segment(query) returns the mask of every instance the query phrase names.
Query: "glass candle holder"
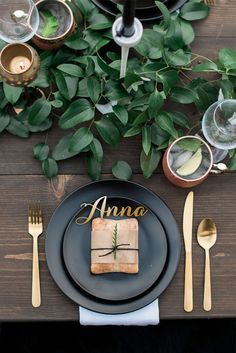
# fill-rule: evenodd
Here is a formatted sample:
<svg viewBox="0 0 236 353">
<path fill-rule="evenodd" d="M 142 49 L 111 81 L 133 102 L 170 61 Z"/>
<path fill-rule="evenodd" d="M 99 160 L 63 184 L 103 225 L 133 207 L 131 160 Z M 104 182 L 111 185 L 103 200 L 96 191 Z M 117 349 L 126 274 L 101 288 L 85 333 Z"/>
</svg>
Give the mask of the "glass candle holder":
<svg viewBox="0 0 236 353">
<path fill-rule="evenodd" d="M 8 43 L 19 42 L 27 42 L 33 37 L 37 30 L 39 25 L 39 16 L 38 11 L 36 5 L 32 0 L 17 0 L 19 1 L 11 0 L 0 0 L 0 38 Z"/>
<path fill-rule="evenodd" d="M 32 47 L 27 44 L 19 43 L 12 43 L 3 48 L 0 54 L 0 74 L 5 82 L 12 86 L 26 86 L 30 83 L 36 78 L 40 65 L 40 60 L 38 55 L 36 51 Z"/>
</svg>

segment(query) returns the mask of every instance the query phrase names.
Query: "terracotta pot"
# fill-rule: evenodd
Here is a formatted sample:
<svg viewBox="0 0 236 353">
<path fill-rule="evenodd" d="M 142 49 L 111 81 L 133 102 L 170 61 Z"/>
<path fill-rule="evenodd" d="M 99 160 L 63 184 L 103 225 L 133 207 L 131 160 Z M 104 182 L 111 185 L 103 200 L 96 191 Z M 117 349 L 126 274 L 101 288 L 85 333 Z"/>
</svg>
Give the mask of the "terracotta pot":
<svg viewBox="0 0 236 353">
<path fill-rule="evenodd" d="M 36 51 L 32 47 L 27 44 L 23 43 L 13 43 L 9 44 L 3 48 L 0 54 L 0 73 L 2 77 L 5 82 L 12 86 L 26 86 L 30 83 L 36 78 L 40 65 L 40 60 L 38 55 Z"/>
<path fill-rule="evenodd" d="M 168 148 L 165 152 L 163 157 L 162 164 L 164 173 L 167 179 L 173 184 L 180 187 L 185 188 L 191 188 L 203 182 L 208 176 L 212 168 L 213 164 L 213 157 L 212 152 L 210 148 L 206 142 L 200 138 L 195 136 L 184 136 L 174 141 Z M 176 174 L 172 169 L 169 163 L 169 155 L 173 146 L 181 140 L 185 139 L 187 138 L 191 138 L 199 140 L 206 148 L 209 153 L 210 160 L 209 167 L 206 171 L 205 174 L 201 175 L 199 178 L 193 179 L 186 179 Z"/>
<path fill-rule="evenodd" d="M 74 18 L 73 13 L 69 6 L 65 2 L 58 0 L 42 0 L 36 3 L 36 7 L 37 6 L 39 13 L 41 9 L 50 10 L 53 14 L 60 13 L 59 20 L 59 26 L 55 36 L 46 38 L 39 34 L 40 32 L 40 25 L 38 31 L 32 39 L 36 46 L 43 50 L 53 50 L 61 48 L 68 37 L 72 35 L 76 28 L 76 24 Z"/>
</svg>

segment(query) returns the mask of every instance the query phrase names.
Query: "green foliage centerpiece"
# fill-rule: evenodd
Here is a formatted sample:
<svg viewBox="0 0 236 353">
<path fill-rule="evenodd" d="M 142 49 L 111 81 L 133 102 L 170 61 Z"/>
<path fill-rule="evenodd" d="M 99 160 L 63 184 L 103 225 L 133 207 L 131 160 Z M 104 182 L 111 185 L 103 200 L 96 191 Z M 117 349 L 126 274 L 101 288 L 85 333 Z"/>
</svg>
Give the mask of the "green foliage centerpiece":
<svg viewBox="0 0 236 353">
<path fill-rule="evenodd" d="M 170 14 L 162 2 L 156 1 L 157 6 L 163 14 L 163 20 L 144 30 L 142 41 L 136 47 L 128 63 L 127 73 L 125 79 L 119 79 L 120 57 L 112 41 L 111 30 L 113 19 L 99 12 L 90 0 L 75 0 L 72 7 L 83 14 L 81 25 L 60 50 L 41 52 L 41 67 L 38 76 L 29 89 L 39 88 L 45 90 L 46 98 L 39 98 L 30 107 L 21 88 L 11 87 L 4 83 L 0 83 L 0 131 L 5 131 L 22 138 L 28 138 L 30 134 L 46 131 L 56 124 L 65 131 L 64 135 L 52 149 L 44 141 L 34 146 L 34 157 L 42 163 L 42 169 L 46 176 L 53 177 L 58 174 L 58 162 L 80 154 L 85 156 L 89 175 L 94 181 L 100 178 L 103 156 L 103 143 L 116 147 L 122 138 L 127 139 L 140 134 L 142 138 L 140 149 L 140 166 L 145 178 L 149 178 L 157 168 L 163 152 L 173 140 L 185 134 L 191 125 L 190 118 L 182 113 L 181 105 L 194 104 L 202 114 L 213 102 L 217 101 L 220 87 L 225 98 L 236 98 L 236 52 L 228 48 L 220 49 L 216 62 L 192 52 L 190 46 L 194 39 L 194 31 L 190 21 L 204 19 L 208 14 L 209 8 L 197 0 L 191 0 L 182 7 L 180 11 Z M 129 179 L 133 173 L 131 168 L 125 161 L 118 161 L 112 169 L 114 175 L 122 179 Z M 218 75 L 214 80 L 209 81 L 201 77 L 189 78 L 192 72 L 209 72 Z M 230 153 L 231 161 L 229 166 L 232 170 L 236 170 L 236 153 L 232 149 Z M 177 111 L 168 110 L 167 101 L 173 101 L 179 104 Z M 14 116 L 12 106 L 23 108 L 19 115 Z M 200 58 L 204 63 L 197 63 Z"/>
</svg>

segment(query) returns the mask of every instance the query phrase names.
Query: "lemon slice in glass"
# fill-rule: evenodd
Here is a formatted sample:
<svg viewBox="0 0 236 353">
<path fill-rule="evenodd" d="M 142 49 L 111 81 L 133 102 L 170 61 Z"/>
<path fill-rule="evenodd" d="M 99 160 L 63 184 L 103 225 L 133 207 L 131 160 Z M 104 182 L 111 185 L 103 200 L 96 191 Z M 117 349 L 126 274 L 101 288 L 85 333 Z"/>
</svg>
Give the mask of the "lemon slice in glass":
<svg viewBox="0 0 236 353">
<path fill-rule="evenodd" d="M 202 150 L 203 149 L 199 148 L 188 161 L 183 164 L 176 172 L 181 176 L 187 176 L 193 174 L 199 167 L 202 161 Z"/>
</svg>

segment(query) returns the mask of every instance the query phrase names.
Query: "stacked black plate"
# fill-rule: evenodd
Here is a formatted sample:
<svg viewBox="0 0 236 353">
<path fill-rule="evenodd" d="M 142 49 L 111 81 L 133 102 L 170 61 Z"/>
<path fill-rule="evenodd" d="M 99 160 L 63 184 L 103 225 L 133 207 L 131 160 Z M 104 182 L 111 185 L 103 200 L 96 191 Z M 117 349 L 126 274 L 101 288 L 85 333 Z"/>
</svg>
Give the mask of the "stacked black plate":
<svg viewBox="0 0 236 353">
<path fill-rule="evenodd" d="M 46 234 L 46 257 L 49 269 L 53 278 L 62 291 L 72 300 L 82 306 L 98 312 L 114 314 L 128 312 L 139 309 L 156 299 L 167 287 L 175 274 L 179 260 L 181 247 L 179 233 L 175 219 L 166 204 L 154 193 L 138 184 L 116 180 L 106 180 L 98 182 L 91 183 L 80 188 L 66 198 L 55 211 L 50 221 Z M 118 206 L 118 208 L 129 205 L 134 209 L 142 205 L 149 211 L 142 217 L 138 217 L 139 227 L 139 273 L 135 275 L 117 273 L 94 275 L 90 274 L 90 246 L 91 222 L 81 225 L 76 224 L 77 217 L 87 217 L 92 208 L 80 206 L 85 203 L 91 203 L 103 196 L 107 196 L 107 206 Z M 111 219 L 118 218 L 110 215 Z M 100 215 L 95 213 L 95 217 Z"/>
<path fill-rule="evenodd" d="M 136 13 L 136 17 L 140 19 L 142 21 L 150 21 L 159 19 L 163 18 L 161 13 L 155 4 L 154 0 L 138 0 L 137 2 Z M 95 5 L 105 12 L 111 15 L 116 16 L 119 12 L 118 7 L 117 9 L 117 4 L 122 3 L 122 0 L 92 0 Z M 165 4 L 170 12 L 173 12 L 179 9 L 188 0 L 163 0 L 162 2 Z"/>
</svg>

